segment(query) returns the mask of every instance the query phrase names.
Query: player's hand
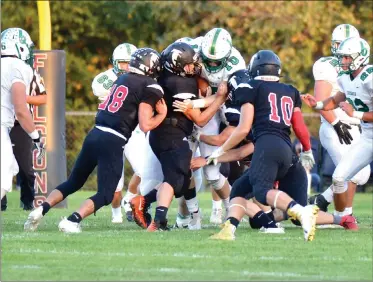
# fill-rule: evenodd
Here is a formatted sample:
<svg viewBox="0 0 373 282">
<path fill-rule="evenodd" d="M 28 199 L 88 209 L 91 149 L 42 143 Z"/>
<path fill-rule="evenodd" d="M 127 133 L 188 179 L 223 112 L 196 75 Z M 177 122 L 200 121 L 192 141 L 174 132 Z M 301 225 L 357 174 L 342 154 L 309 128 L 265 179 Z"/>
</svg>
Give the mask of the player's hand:
<svg viewBox="0 0 373 282">
<path fill-rule="evenodd" d="M 351 126 L 347 124 L 340 121 L 337 122 L 337 123 L 333 125 L 334 128 L 339 138 L 340 143 L 343 144 L 344 141 L 344 143 L 349 145 L 353 139 L 349 131 L 350 128 L 351 130 Z"/>
<path fill-rule="evenodd" d="M 40 137 L 39 137 L 35 139 L 33 139 L 33 141 L 34 145 L 37 150 L 38 151 L 36 156 L 38 160 L 40 160 L 44 158 L 45 154 L 45 148 L 44 144 L 40 141 Z"/>
<path fill-rule="evenodd" d="M 209 85 L 206 89 L 206 92 L 205 97 L 208 97 L 212 95 L 212 89 Z"/>
<path fill-rule="evenodd" d="M 310 151 L 301 152 L 300 155 L 300 161 L 303 167 L 307 170 L 311 170 L 315 163 L 314 157 L 312 151 L 312 149 L 308 150 Z"/>
<path fill-rule="evenodd" d="M 200 168 L 205 166 L 207 163 L 206 159 L 202 157 L 195 157 L 197 158 L 192 158 L 190 167 L 192 170 L 196 170 Z"/>
<path fill-rule="evenodd" d="M 218 162 L 218 157 L 219 157 L 225 153 L 225 151 L 221 148 L 223 147 L 220 147 L 214 151 L 207 159 L 207 163 L 206 163 L 207 165 L 212 164 L 216 165 Z"/>
<path fill-rule="evenodd" d="M 317 102 L 314 96 L 313 96 L 309 94 L 302 94 L 304 95 L 300 95 L 303 102 L 307 104 L 308 106 L 312 108 L 316 107 Z"/>
<path fill-rule="evenodd" d="M 195 125 L 192 132 L 192 134 L 190 136 L 190 141 L 193 142 L 198 142 L 200 141 L 200 137 L 201 133 L 199 129 L 199 127 L 198 129 Z"/>
<path fill-rule="evenodd" d="M 224 81 L 219 84 L 218 89 L 216 93 L 217 96 L 221 96 L 222 98 L 226 99 L 226 98 L 228 94 L 228 88 L 227 84 L 229 84 L 225 81 Z"/>
<path fill-rule="evenodd" d="M 162 115 L 166 115 L 167 113 L 167 106 L 164 99 L 163 98 L 161 99 L 156 103 L 155 108 L 157 113 Z"/>
<path fill-rule="evenodd" d="M 348 116 L 353 117 L 353 113 L 354 109 L 352 105 L 347 102 L 341 102 L 339 105 L 339 106 Z"/>
<path fill-rule="evenodd" d="M 173 103 L 173 107 L 177 109 L 174 109 L 175 112 L 183 112 L 183 113 L 187 111 L 188 109 L 192 109 L 193 107 L 193 105 L 192 100 L 186 99 L 188 100 L 180 101 L 175 100 Z"/>
</svg>

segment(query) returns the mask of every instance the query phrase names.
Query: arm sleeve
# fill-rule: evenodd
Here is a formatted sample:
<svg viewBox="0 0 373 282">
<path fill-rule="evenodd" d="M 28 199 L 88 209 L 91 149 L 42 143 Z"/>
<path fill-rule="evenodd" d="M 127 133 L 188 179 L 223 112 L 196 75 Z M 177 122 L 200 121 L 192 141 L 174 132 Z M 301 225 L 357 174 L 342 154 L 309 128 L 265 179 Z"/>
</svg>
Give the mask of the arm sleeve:
<svg viewBox="0 0 373 282">
<path fill-rule="evenodd" d="M 21 82 L 22 83 L 28 88 L 31 83 L 33 76 L 32 70 L 30 67 L 26 66 L 28 68 L 23 68 L 23 66 L 19 65 L 16 66 L 18 67 L 15 67 L 12 73 L 11 80 L 10 78 L 11 85 L 17 82 Z"/>
<path fill-rule="evenodd" d="M 164 93 L 162 88 L 159 84 L 155 83 L 153 84 L 152 84 L 145 86 L 144 92 L 141 99 L 141 102 L 146 103 L 150 105 L 154 108 L 157 102 L 162 98 Z"/>
<path fill-rule="evenodd" d="M 293 113 L 291 121 L 293 129 L 295 134 L 298 138 L 303 147 L 304 151 L 308 151 L 311 149 L 310 136 L 307 126 L 305 124 L 302 113 L 299 111 L 297 111 Z"/>
<path fill-rule="evenodd" d="M 99 83 L 98 80 L 99 77 L 102 76 L 102 73 L 99 73 L 94 79 L 92 83 L 92 90 L 95 96 L 100 97 L 105 97 L 109 95 L 110 93 L 110 87 L 109 89 L 105 89 L 103 83 Z"/>
<path fill-rule="evenodd" d="M 331 64 L 329 61 L 323 61 L 317 60 L 313 66 L 313 73 L 314 79 L 315 81 L 320 80 L 328 81 L 329 82 L 333 83 L 337 79 L 337 75 L 338 75 L 336 70 Z"/>
</svg>

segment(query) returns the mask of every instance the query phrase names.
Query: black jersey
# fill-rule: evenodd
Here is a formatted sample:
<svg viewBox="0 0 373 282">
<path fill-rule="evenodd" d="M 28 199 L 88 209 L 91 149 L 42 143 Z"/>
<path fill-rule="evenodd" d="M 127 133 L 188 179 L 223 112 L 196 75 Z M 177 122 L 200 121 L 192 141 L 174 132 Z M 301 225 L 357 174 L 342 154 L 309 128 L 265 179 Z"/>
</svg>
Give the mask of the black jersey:
<svg viewBox="0 0 373 282">
<path fill-rule="evenodd" d="M 132 73 L 128 73 L 119 77 L 115 82 L 111 89 L 111 92 L 105 101 L 98 106 L 99 111 L 96 116 L 96 125 L 110 128 L 120 133 L 129 139 L 133 130 L 135 129 L 138 124 L 138 119 L 139 103 L 146 103 L 155 108 L 155 104 L 163 97 L 163 88 L 154 80 L 147 76 Z"/>
<path fill-rule="evenodd" d="M 290 85 L 277 82 L 257 80 L 250 80 L 249 82 L 240 84 L 234 92 L 234 97 L 241 106 L 246 103 L 251 103 L 254 107 L 255 110 L 254 114 L 253 129 L 254 140 L 258 139 L 261 135 L 270 134 L 275 134 L 282 138 L 291 146 L 290 134 L 291 120 L 294 108 L 295 107 L 301 107 L 301 100 L 299 92 L 297 89 Z"/>
<path fill-rule="evenodd" d="M 198 98 L 198 87 L 196 79 L 193 77 L 184 77 L 174 74 L 169 71 L 165 69 L 162 73 L 158 80 L 159 84 L 160 84 L 164 91 L 164 99 L 166 103 L 168 109 L 167 114 L 165 121 L 161 123 L 158 127 L 153 130 L 155 134 L 164 134 L 172 136 L 181 136 L 185 137 L 191 135 L 193 128 L 193 122 L 182 113 L 173 111 L 173 102 L 177 100 L 182 101 L 186 99 L 194 100 Z"/>
</svg>

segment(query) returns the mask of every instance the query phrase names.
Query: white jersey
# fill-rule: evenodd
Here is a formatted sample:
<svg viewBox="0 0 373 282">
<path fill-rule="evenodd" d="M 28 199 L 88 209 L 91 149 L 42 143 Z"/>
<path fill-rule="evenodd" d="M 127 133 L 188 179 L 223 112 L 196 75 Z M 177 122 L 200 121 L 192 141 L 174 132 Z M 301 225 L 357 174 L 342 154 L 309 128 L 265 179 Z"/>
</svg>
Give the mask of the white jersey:
<svg viewBox="0 0 373 282">
<path fill-rule="evenodd" d="M 313 66 L 313 75 L 315 81 L 319 80 L 328 81 L 332 86 L 332 91 L 330 96 L 334 96 L 340 89 L 337 82 L 338 74 L 338 60 L 334 57 L 323 57 L 316 61 Z M 342 109 L 338 108 L 333 110 L 334 114 L 338 118 L 342 121 L 347 122 L 351 124 L 359 124 L 360 120 L 356 118 L 349 117 Z M 321 115 L 321 122 L 326 122 L 326 121 Z"/>
<path fill-rule="evenodd" d="M 111 68 L 97 75 L 94 79 L 92 83 L 92 88 L 94 95 L 98 97 L 101 100 L 105 100 L 106 98 L 110 93 L 111 88 L 114 83 L 117 79 L 118 78 L 116 74 L 115 75 L 114 70 L 115 69 Z"/>
<path fill-rule="evenodd" d="M 363 69 L 352 81 L 350 75 L 346 74 L 339 76 L 337 81 L 339 86 L 341 90 L 346 96 L 347 101 L 352 105 L 356 111 L 367 112 L 373 112 L 373 65 L 366 65 Z M 362 121 L 361 124 L 363 131 L 366 136 L 370 136 L 373 138 L 373 122 L 366 122 Z"/>
<path fill-rule="evenodd" d="M 5 126 L 9 128 L 14 127 L 15 116 L 14 107 L 11 100 L 11 88 L 14 83 L 19 82 L 23 83 L 26 87 L 25 95 L 27 95 L 30 88 L 30 84 L 33 78 L 33 71 L 31 67 L 23 61 L 17 58 L 9 57 L 2 57 L 1 60 L 1 125 Z"/>
</svg>

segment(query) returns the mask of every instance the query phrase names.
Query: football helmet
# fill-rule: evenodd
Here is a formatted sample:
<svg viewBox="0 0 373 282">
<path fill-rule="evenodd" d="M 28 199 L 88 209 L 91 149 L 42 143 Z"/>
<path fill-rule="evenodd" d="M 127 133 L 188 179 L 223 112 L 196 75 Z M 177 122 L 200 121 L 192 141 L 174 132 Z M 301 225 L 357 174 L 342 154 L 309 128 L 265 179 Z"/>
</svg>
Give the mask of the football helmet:
<svg viewBox="0 0 373 282">
<path fill-rule="evenodd" d="M 160 56 L 158 52 L 150 48 L 140 48 L 135 51 L 132 55 L 129 65 L 129 71 L 135 73 L 148 76 L 155 79 L 160 75 L 161 69 Z"/>
<path fill-rule="evenodd" d="M 364 39 L 356 37 L 351 37 L 344 40 L 339 46 L 336 52 L 337 57 L 339 62 L 339 65 L 342 69 L 344 73 L 351 73 L 355 71 L 361 67 L 369 63 L 370 50 L 370 46 Z M 352 61 L 347 64 L 342 63 L 343 57 L 351 57 Z"/>
<path fill-rule="evenodd" d="M 331 51 L 334 56 L 336 52 L 340 43 L 344 40 L 350 37 L 360 37 L 359 32 L 355 27 L 349 24 L 341 24 L 336 27 L 333 31 L 331 41 Z"/>
<path fill-rule="evenodd" d="M 125 72 L 124 70 L 120 69 L 119 64 L 119 62 L 127 62 L 129 63 L 131 59 L 131 55 L 138 49 L 133 45 L 128 43 L 124 43 L 119 45 L 114 49 L 112 56 L 110 60 L 113 65 L 114 71 L 117 75 Z"/>
<path fill-rule="evenodd" d="M 202 62 L 208 72 L 212 73 L 216 73 L 223 69 L 226 65 L 232 49 L 232 41 L 231 36 L 228 31 L 222 28 L 214 28 L 207 33 L 203 38 L 201 44 L 201 51 Z"/>
<path fill-rule="evenodd" d="M 261 79 L 261 77 L 266 77 L 266 80 L 278 81 L 281 71 L 281 63 L 280 59 L 273 51 L 269 50 L 261 50 L 252 56 L 248 69 L 248 72 L 251 78 L 256 79 Z"/>
<path fill-rule="evenodd" d="M 20 28 L 8 28 L 1 33 L 1 56 L 15 56 L 28 64 L 33 68 L 33 56 L 34 58 L 33 52 L 34 44 L 29 34 L 24 30 Z"/>
<path fill-rule="evenodd" d="M 195 52 L 193 48 L 187 43 L 179 42 L 175 42 L 170 45 L 162 52 L 161 57 L 161 63 L 164 68 L 175 74 L 182 76 L 193 76 L 199 74 L 201 70 L 201 66 L 199 63 L 199 54 Z M 189 71 L 184 67 L 189 64 L 194 64 L 194 67 L 192 71 Z"/>
</svg>

